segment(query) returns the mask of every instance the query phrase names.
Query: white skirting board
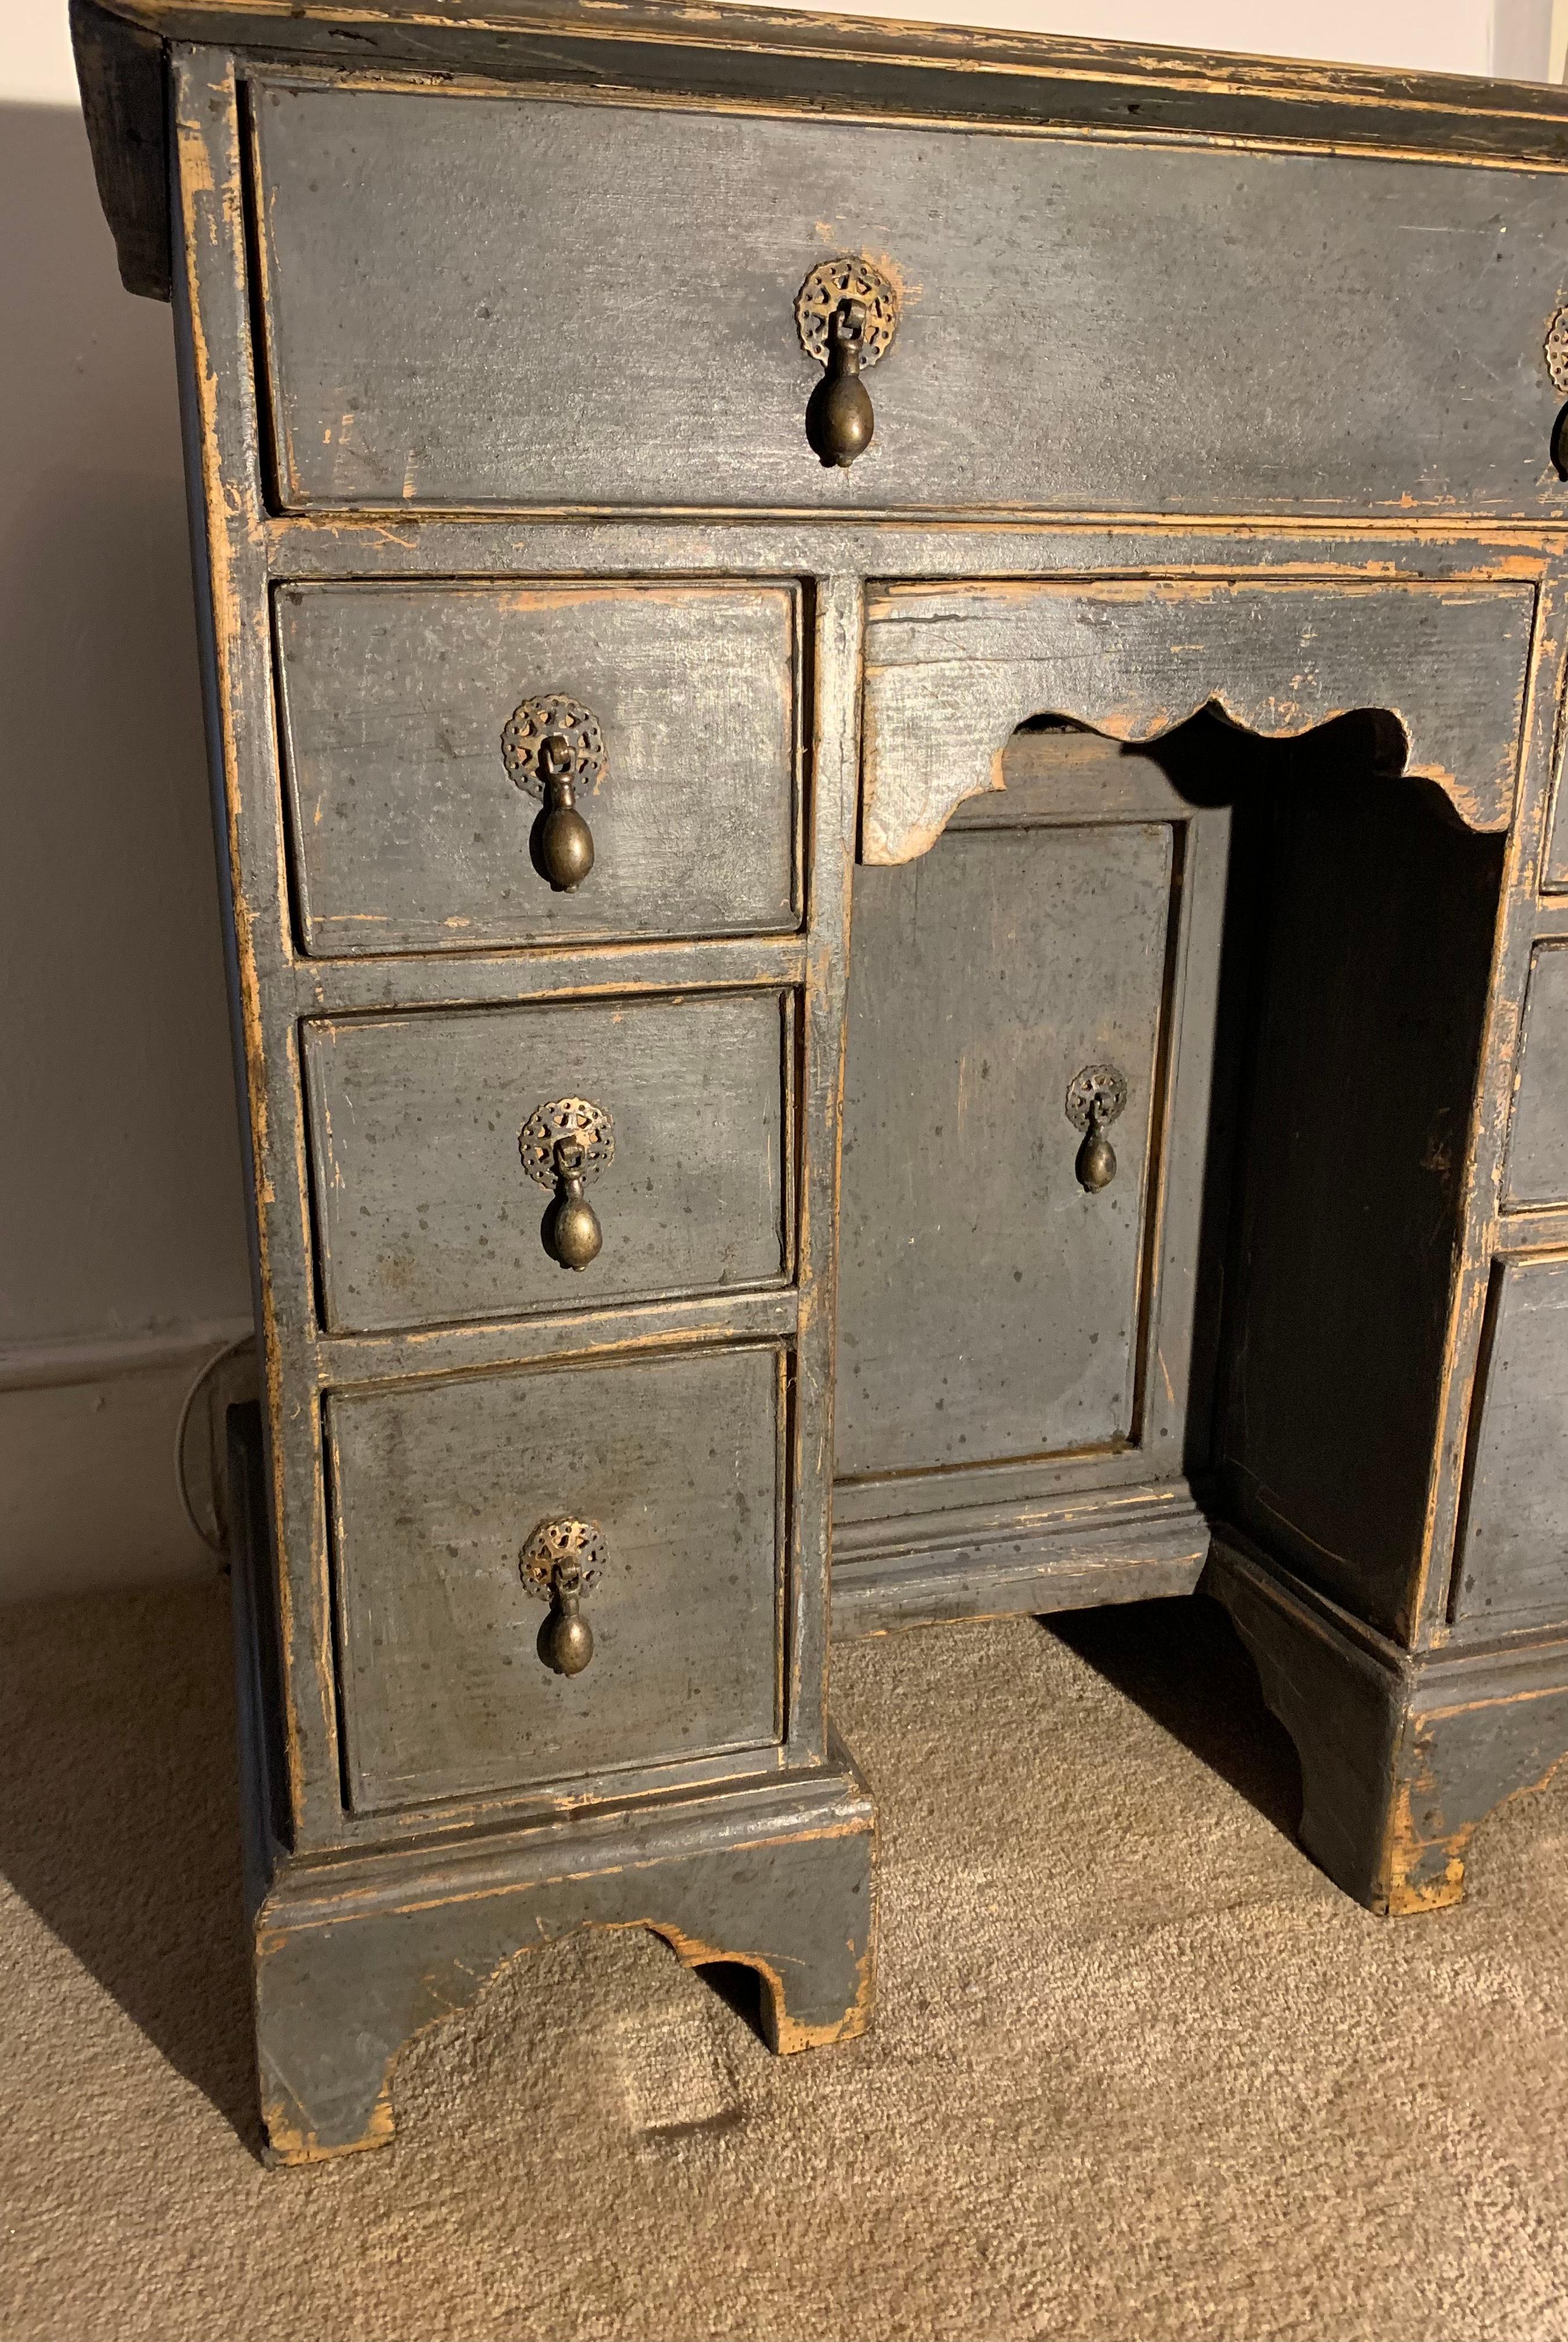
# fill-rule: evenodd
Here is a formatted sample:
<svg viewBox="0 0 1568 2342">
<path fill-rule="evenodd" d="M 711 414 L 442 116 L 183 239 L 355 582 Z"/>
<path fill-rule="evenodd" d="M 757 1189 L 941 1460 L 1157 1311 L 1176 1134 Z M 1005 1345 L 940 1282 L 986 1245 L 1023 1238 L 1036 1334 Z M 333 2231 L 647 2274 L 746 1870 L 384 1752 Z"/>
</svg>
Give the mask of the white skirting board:
<svg viewBox="0 0 1568 2342">
<path fill-rule="evenodd" d="M 200 1577 L 220 1567 L 223 1554 L 195 1526 L 212 1497 L 205 1463 L 212 1441 L 203 1406 L 188 1426 L 184 1473 L 179 1451 L 189 1403 L 211 1362 L 251 1339 L 251 1327 L 244 1320 L 187 1326 L 156 1334 L 63 1346 L 0 1351 L 0 1602 Z"/>
</svg>

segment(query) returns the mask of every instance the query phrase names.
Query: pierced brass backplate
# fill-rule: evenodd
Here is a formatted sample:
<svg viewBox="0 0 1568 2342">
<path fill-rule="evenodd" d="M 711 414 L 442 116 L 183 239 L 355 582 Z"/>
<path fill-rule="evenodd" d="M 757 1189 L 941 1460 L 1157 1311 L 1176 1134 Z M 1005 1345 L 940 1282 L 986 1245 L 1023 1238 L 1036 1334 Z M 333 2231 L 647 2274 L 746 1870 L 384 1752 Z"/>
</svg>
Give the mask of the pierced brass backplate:
<svg viewBox="0 0 1568 2342">
<path fill-rule="evenodd" d="M 1114 1121 L 1124 1109 L 1128 1094 L 1126 1079 L 1115 1066 L 1106 1064 L 1085 1066 L 1075 1073 L 1066 1093 L 1065 1110 L 1068 1120 L 1082 1132 L 1089 1130 L 1092 1119 L 1104 1124 Z"/>
<path fill-rule="evenodd" d="M 555 1597 L 558 1572 L 564 1568 L 568 1576 L 575 1572 L 577 1592 L 589 1592 L 598 1583 L 607 1560 L 607 1546 L 603 1532 L 597 1523 L 571 1517 L 549 1517 L 537 1524 L 519 1554 L 520 1576 L 528 1591 L 541 1600 L 551 1601 Z"/>
<path fill-rule="evenodd" d="M 525 1174 L 544 1187 L 555 1187 L 562 1174 L 558 1150 L 563 1144 L 574 1145 L 580 1153 L 579 1176 L 593 1180 L 613 1163 L 614 1152 L 614 1124 L 610 1115 L 592 1103 L 576 1097 L 552 1101 L 538 1106 L 519 1133 L 519 1154 Z"/>
<path fill-rule="evenodd" d="M 1568 395 L 1568 306 L 1558 310 L 1551 320 L 1544 345 L 1544 359 L 1552 383 L 1560 394 Z"/>
<path fill-rule="evenodd" d="M 614 1132 L 611 1116 L 587 1100 L 570 1098 L 550 1102 L 537 1108 L 519 1134 L 519 1152 L 524 1169 L 536 1183 L 554 1189 L 554 1202 L 545 1214 L 541 1235 L 546 1249 L 563 1268 L 584 1272 L 602 1250 L 603 1232 L 598 1217 L 584 1194 L 584 1182 L 597 1177 L 614 1161 Z"/>
<path fill-rule="evenodd" d="M 541 1662 L 555 1675 L 571 1679 L 589 1666 L 594 1654 L 595 1639 L 592 1626 L 581 1609 L 582 1601 L 600 1579 L 606 1558 L 606 1543 L 597 1523 L 568 1517 L 544 1519 L 537 1525 L 519 1555 L 521 1579 L 530 1592 L 550 1603 L 550 1612 L 538 1636 L 536 1646 Z"/>
<path fill-rule="evenodd" d="M 801 344 L 808 355 L 825 367 L 830 356 L 832 323 L 845 302 L 856 304 L 864 313 L 860 339 L 860 363 L 866 368 L 876 364 L 892 342 L 900 317 L 900 297 L 893 282 L 871 263 L 859 255 L 847 255 L 820 264 L 807 277 L 796 296 L 795 312 Z"/>
<path fill-rule="evenodd" d="M 546 796 L 546 776 L 541 767 L 541 753 L 546 741 L 554 738 L 565 744 L 566 769 L 558 777 L 568 779 L 575 789 L 591 794 L 606 774 L 607 759 L 602 728 L 596 716 L 584 705 L 559 694 L 526 698 L 517 706 L 502 732 L 502 752 L 506 772 L 518 788 L 543 803 Z"/>
</svg>

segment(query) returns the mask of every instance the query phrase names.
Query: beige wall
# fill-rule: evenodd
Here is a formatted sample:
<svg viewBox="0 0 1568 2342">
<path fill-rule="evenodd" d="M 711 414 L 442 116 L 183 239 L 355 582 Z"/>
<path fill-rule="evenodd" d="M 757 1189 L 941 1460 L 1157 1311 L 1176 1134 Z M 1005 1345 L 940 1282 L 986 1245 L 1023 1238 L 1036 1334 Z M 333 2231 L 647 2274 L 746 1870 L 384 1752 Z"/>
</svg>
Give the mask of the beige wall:
<svg viewBox="0 0 1568 2342">
<path fill-rule="evenodd" d="M 75 104 L 63 0 L 0 1 L 0 1596 L 202 1570 L 213 1561 L 183 1514 L 173 1455 L 184 1400 L 204 1361 L 247 1327 L 250 1299 L 201 736 L 169 312 L 120 290 Z M 1514 71 L 1544 71 L 1551 0 L 1008 0 L 945 6 L 933 0 L 908 15 L 1480 71 L 1503 41 Z"/>
<path fill-rule="evenodd" d="M 184 1518 L 171 1458 L 182 1398 L 205 1356 L 245 1327 L 249 1291 L 201 722 L 169 310 L 125 295 L 96 199 L 80 115 L 74 108 L 0 105 L 0 1592 L 20 1592 L 212 1566 Z"/>
</svg>

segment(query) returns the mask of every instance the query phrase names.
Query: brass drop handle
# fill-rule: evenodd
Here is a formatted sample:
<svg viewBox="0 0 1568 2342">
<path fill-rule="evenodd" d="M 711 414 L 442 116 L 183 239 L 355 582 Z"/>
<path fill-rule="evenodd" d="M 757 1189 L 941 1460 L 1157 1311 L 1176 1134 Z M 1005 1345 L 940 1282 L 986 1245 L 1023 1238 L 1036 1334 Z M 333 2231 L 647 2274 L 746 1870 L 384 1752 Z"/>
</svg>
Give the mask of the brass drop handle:
<svg viewBox="0 0 1568 2342">
<path fill-rule="evenodd" d="M 614 1125 L 609 1115 L 588 1100 L 569 1098 L 551 1101 L 535 1109 L 518 1135 L 519 1154 L 524 1171 L 540 1185 L 554 1191 L 541 1228 L 545 1249 L 564 1268 L 585 1271 L 602 1249 L 603 1233 L 599 1219 L 584 1192 L 584 1182 L 599 1176 L 614 1160 Z"/>
<path fill-rule="evenodd" d="M 1084 1134 L 1075 1159 L 1074 1173 L 1080 1186 L 1090 1194 L 1101 1193 L 1114 1179 L 1118 1166 L 1116 1153 L 1106 1133 L 1106 1126 L 1122 1114 L 1127 1100 L 1127 1080 L 1114 1066 L 1097 1065 L 1083 1067 L 1074 1076 L 1066 1094 L 1065 1111 L 1069 1122 Z"/>
<path fill-rule="evenodd" d="M 862 373 L 880 361 L 893 341 L 900 313 L 900 296 L 891 278 L 858 254 L 824 262 L 812 270 L 795 298 L 796 323 L 803 348 L 826 370 L 806 403 L 805 429 L 808 443 L 825 468 L 846 468 L 872 445 L 875 415 Z"/>
<path fill-rule="evenodd" d="M 571 1677 L 584 1672 L 594 1655 L 594 1637 L 591 1625 L 581 1610 L 583 1599 L 599 1582 L 606 1559 L 605 1541 L 597 1523 L 568 1517 L 547 1518 L 537 1524 L 519 1555 L 520 1576 L 530 1592 L 549 1603 L 549 1612 L 537 1635 L 536 1648 L 542 1663 L 557 1675 Z"/>
<path fill-rule="evenodd" d="M 827 369 L 807 404 L 806 426 L 808 442 L 824 467 L 846 468 L 870 445 L 875 426 L 872 401 L 861 375 L 865 315 L 862 303 L 847 300 L 840 305 L 829 324 Z"/>
<path fill-rule="evenodd" d="M 502 757 L 506 771 L 517 789 L 544 806 L 530 836 L 530 853 L 535 868 L 555 892 L 573 892 L 587 878 L 594 864 L 594 843 L 589 824 L 577 801 L 579 792 L 596 793 L 605 779 L 607 758 L 602 727 L 591 709 L 562 694 L 524 699 L 514 710 L 502 733 Z"/>
<path fill-rule="evenodd" d="M 584 1191 L 586 1159 L 583 1147 L 572 1139 L 558 1140 L 554 1152 L 557 1190 L 550 1235 L 550 1246 L 560 1266 L 578 1271 L 585 1270 L 602 1248 L 603 1234 L 597 1216 Z"/>
<path fill-rule="evenodd" d="M 560 734 L 546 736 L 539 751 L 539 770 L 546 790 L 545 811 L 540 826 L 537 847 L 542 869 L 554 891 L 574 891 L 591 872 L 595 854 L 589 823 L 576 806 L 574 771 L 566 740 Z"/>
</svg>

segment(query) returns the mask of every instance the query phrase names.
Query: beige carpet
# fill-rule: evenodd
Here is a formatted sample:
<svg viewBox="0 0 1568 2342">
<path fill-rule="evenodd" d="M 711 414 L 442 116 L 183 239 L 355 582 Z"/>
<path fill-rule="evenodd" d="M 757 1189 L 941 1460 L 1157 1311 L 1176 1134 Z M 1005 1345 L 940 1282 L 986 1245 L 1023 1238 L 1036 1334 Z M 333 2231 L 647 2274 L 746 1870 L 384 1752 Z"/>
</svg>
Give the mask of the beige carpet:
<svg viewBox="0 0 1568 2342">
<path fill-rule="evenodd" d="M 587 1936 L 515 1963 L 471 2013 L 418 2043 L 400 2069 L 396 2143 L 313 2171 L 268 2173 L 255 2160 L 239 1937 L 225 1599 L 205 1589 L 53 1605 L 1 1614 L 0 2327 L 6 2340 L 360 2342 L 360 2337 L 1307 2337 L 1309 2342 L 1568 2338 L 1568 1779 L 1508 1807 L 1478 1837 L 1467 1907 L 1389 1926 L 1332 1890 L 1282 1833 L 1294 1768 L 1223 1626 L 1205 1604 L 910 1635 L 840 1654 L 837 1709 L 884 1803 L 882 2008 L 874 2034 L 850 2047 L 774 2062 L 734 2012 L 646 1936 Z"/>
</svg>

